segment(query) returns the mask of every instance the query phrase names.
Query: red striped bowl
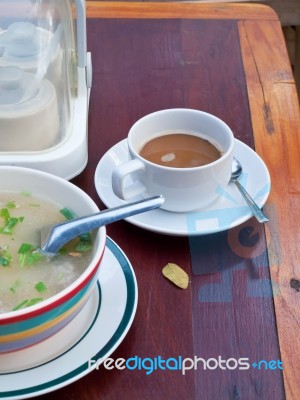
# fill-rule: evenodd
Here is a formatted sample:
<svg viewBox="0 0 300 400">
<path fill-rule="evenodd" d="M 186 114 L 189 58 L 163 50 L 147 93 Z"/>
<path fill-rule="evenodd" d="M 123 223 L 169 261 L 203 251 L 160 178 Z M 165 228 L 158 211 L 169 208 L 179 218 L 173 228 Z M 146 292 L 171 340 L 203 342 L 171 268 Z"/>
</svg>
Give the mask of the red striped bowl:
<svg viewBox="0 0 300 400">
<path fill-rule="evenodd" d="M 106 235 L 106 230 L 103 226 L 98 232 L 95 239 L 93 259 L 82 274 L 73 284 L 54 296 L 33 306 L 19 310 L 0 314 L 0 353 L 18 350 L 33 345 L 46 339 L 57 332 L 69 323 L 80 311 L 88 299 L 96 283 L 102 257 L 105 249 Z M 27 191 L 37 196 L 52 200 L 71 209 L 79 216 L 93 213 L 99 211 L 98 207 L 86 193 L 68 181 L 48 173 L 21 167 L 7 166 L 0 166 L 0 196 L 2 191 Z"/>
</svg>

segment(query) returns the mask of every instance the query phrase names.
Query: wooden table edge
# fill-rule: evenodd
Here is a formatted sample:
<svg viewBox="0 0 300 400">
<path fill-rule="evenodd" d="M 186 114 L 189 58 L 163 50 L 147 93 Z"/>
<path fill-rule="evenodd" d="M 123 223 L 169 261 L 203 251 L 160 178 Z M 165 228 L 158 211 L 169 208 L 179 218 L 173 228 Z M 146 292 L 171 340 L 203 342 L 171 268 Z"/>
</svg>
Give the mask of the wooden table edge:
<svg viewBox="0 0 300 400">
<path fill-rule="evenodd" d="M 86 13 L 88 18 L 180 18 L 203 19 L 234 19 L 238 20 L 243 19 L 252 20 L 250 19 L 261 20 L 279 20 L 276 12 L 270 7 L 266 5 L 249 3 L 195 3 L 165 2 L 161 3 L 155 2 L 118 2 L 86 1 Z"/>
</svg>

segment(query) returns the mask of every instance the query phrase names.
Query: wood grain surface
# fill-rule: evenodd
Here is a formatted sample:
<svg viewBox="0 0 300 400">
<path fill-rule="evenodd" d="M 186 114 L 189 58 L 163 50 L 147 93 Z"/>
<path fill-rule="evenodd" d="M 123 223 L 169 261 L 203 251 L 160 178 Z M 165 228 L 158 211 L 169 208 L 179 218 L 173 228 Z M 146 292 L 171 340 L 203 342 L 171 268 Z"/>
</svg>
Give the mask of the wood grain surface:
<svg viewBox="0 0 300 400">
<path fill-rule="evenodd" d="M 300 302 L 299 289 L 291 283 L 300 280 L 299 255 L 299 242 L 300 186 L 299 154 L 300 148 L 300 127 L 299 104 L 294 81 L 285 46 L 283 42 L 281 29 L 279 24 L 275 22 L 267 22 L 261 26 L 252 20 L 239 24 L 240 36 L 246 75 L 256 150 L 265 160 L 271 175 L 272 189 L 268 204 L 272 207 L 269 230 L 276 233 L 279 239 L 277 246 L 269 249 L 270 271 L 275 294 L 274 300 L 281 355 L 285 366 L 284 371 L 285 386 L 287 399 L 297 399 L 300 395 L 300 383 L 298 377 L 298 373 L 300 365 L 300 342 L 299 335 L 300 313 Z M 262 40 L 264 48 L 259 45 Z M 277 66 L 270 69 L 270 65 Z"/>
<path fill-rule="evenodd" d="M 212 236 L 185 238 L 164 236 L 142 230 L 123 221 L 108 226 L 108 233 L 125 251 L 135 270 L 139 288 L 139 304 L 133 326 L 112 357 L 174 357 L 233 358 L 248 357 L 253 363 L 262 360 L 283 360 L 284 371 L 253 368 L 246 371 L 236 369 L 192 370 L 183 375 L 178 371 L 156 371 L 148 376 L 142 371 L 108 371 L 103 368 L 56 392 L 44 395 L 43 399 L 140 399 L 267 400 L 300 399 L 300 384 L 296 377 L 300 367 L 299 317 L 300 313 L 298 283 L 300 279 L 299 232 L 297 218 L 300 214 L 299 183 L 299 105 L 282 33 L 275 13 L 267 6 L 246 4 L 195 4 L 87 2 L 87 27 L 88 47 L 93 59 L 93 86 L 91 94 L 89 121 L 89 160 L 86 170 L 72 181 L 82 188 L 103 208 L 94 186 L 94 172 L 99 160 L 112 145 L 125 138 L 130 127 L 141 116 L 162 108 L 185 107 L 200 109 L 213 113 L 229 124 L 238 138 L 257 151 L 265 161 L 271 173 L 272 191 L 265 209 L 272 221 L 264 228 L 252 219 L 236 228 Z M 190 276 L 190 284 L 187 290 L 177 288 L 162 276 L 162 269 L 169 261 L 180 265 Z"/>
</svg>

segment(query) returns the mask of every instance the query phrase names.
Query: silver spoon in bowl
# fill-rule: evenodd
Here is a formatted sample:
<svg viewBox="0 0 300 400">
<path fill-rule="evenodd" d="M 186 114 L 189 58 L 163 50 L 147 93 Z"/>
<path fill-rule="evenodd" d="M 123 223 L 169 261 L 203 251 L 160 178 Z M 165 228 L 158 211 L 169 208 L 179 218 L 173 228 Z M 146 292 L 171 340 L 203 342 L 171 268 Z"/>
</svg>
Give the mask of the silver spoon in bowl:
<svg viewBox="0 0 300 400">
<path fill-rule="evenodd" d="M 53 225 L 43 227 L 40 232 L 40 247 L 39 252 L 48 256 L 55 256 L 62 246 L 75 238 L 94 229 L 128 217 L 154 209 L 159 208 L 164 202 L 164 197 L 160 195 L 148 198 L 116 207 L 101 211 L 101 212 L 82 217 L 76 218 Z"/>
<path fill-rule="evenodd" d="M 236 186 L 246 201 L 251 210 L 253 214 L 260 223 L 268 222 L 269 220 L 268 218 L 258 206 L 238 180 L 242 172 L 242 166 L 238 160 L 234 157 L 233 160 L 232 167 L 231 180 Z"/>
</svg>

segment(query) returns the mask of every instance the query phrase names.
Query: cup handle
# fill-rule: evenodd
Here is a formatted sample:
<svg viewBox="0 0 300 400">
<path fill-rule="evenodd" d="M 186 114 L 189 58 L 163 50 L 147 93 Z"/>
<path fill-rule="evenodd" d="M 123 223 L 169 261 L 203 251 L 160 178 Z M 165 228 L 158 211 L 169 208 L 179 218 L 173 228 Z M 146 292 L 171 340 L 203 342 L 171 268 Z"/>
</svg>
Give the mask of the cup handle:
<svg viewBox="0 0 300 400">
<path fill-rule="evenodd" d="M 146 188 L 141 182 L 137 181 L 132 184 L 129 187 L 125 188 L 125 178 L 132 173 L 140 171 L 144 171 L 145 165 L 141 161 L 137 159 L 133 159 L 122 164 L 118 165 L 112 174 L 112 187 L 115 194 L 120 198 L 124 200 L 127 200 L 138 195 L 146 192 Z"/>
</svg>

